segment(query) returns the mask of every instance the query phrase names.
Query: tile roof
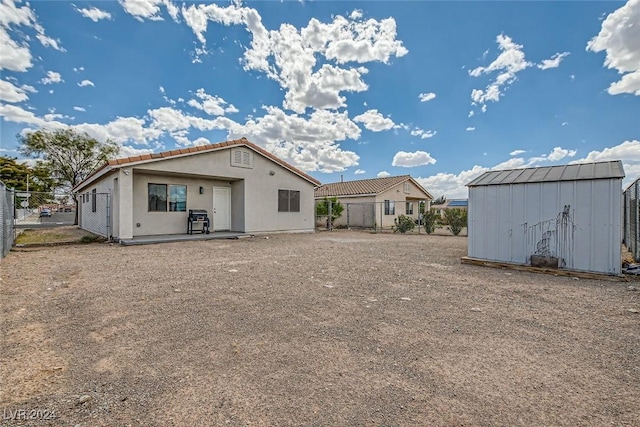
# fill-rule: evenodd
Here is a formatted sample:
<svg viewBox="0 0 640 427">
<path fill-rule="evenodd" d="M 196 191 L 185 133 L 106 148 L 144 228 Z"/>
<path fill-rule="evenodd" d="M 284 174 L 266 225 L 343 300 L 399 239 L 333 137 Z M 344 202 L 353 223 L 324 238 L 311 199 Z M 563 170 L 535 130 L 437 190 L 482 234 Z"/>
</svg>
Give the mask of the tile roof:
<svg viewBox="0 0 640 427">
<path fill-rule="evenodd" d="M 512 184 L 518 184 L 540 182 L 572 181 L 581 180 L 623 178 L 625 175 L 621 160 L 603 162 L 575 164 L 534 168 L 488 171 L 481 175 L 467 184 L 468 187 L 493 185 Z"/>
<path fill-rule="evenodd" d="M 403 182 L 410 180 L 422 189 L 420 185 L 412 179 L 410 175 L 402 175 L 389 177 L 340 182 L 325 184 L 315 189 L 315 197 L 332 197 L 336 196 L 373 195 L 381 193 Z M 425 193 L 429 194 L 424 188 Z"/>
<path fill-rule="evenodd" d="M 113 169 L 121 167 L 128 164 L 142 162 L 143 163 L 166 159 L 178 156 L 192 154 L 207 151 L 214 151 L 235 146 L 246 146 L 268 158 L 278 164 L 317 186 L 322 184 L 318 180 L 305 173 L 243 137 L 244 138 L 212 144 L 202 145 L 156 153 L 147 154 L 110 160 L 104 164 L 90 175 L 82 182 L 74 188 L 79 188 L 89 181 L 100 172 L 108 168 Z"/>
</svg>

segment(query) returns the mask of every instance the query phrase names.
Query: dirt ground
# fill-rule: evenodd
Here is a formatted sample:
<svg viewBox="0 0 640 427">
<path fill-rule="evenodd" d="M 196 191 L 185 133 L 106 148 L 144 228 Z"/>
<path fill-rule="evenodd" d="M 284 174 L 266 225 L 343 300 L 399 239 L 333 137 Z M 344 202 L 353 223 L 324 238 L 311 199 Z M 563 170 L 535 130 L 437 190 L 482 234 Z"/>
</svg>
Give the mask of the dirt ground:
<svg viewBox="0 0 640 427">
<path fill-rule="evenodd" d="M 301 235 L 277 235 L 236 240 L 200 241 L 130 247 L 108 244 L 73 245 L 10 253 L 0 264 L 0 395 L 1 425 L 68 426 L 374 426 L 543 426 L 640 426 L 640 282 L 595 281 L 461 265 L 458 259 L 466 254 L 466 237 L 402 235 L 341 231 Z"/>
</svg>

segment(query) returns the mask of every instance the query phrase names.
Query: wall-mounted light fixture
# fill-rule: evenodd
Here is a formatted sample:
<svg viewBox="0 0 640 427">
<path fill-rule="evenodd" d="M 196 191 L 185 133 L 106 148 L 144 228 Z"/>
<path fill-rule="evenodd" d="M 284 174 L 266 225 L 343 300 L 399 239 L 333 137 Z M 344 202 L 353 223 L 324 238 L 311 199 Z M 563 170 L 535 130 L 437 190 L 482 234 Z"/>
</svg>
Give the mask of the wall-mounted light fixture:
<svg viewBox="0 0 640 427">
<path fill-rule="evenodd" d="M 273 170 L 270 170 L 269 175 L 271 176 L 273 176 L 277 173 Z"/>
<path fill-rule="evenodd" d="M 123 170 L 124 174 L 128 176 L 130 174 L 130 170 L 125 169 Z"/>
<path fill-rule="evenodd" d="M 204 188 L 205 187 L 201 186 L 199 188 L 199 194 L 204 194 Z"/>
</svg>

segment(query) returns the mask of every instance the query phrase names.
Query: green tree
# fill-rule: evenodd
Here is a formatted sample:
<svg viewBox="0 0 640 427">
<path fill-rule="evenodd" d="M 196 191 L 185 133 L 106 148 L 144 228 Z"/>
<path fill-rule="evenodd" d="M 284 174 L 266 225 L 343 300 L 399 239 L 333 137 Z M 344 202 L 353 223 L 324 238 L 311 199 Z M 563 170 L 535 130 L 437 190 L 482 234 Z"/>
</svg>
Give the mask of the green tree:
<svg viewBox="0 0 640 427">
<path fill-rule="evenodd" d="M 52 131 L 40 130 L 17 136 L 21 142 L 20 153 L 26 156 L 41 159 L 43 167 L 47 169 L 51 177 L 60 187 L 70 191 L 90 174 L 99 166 L 117 154 L 119 150 L 118 146 L 112 141 L 100 142 L 85 133 L 79 133 L 71 129 L 64 129 Z M 77 207 L 77 196 L 73 194 L 74 203 Z M 78 212 L 76 208 L 75 225 L 78 220 Z"/>
<path fill-rule="evenodd" d="M 316 217 L 327 217 L 327 228 L 329 228 L 329 207 L 331 204 L 331 225 L 337 219 L 341 217 L 344 209 L 344 207 L 337 199 L 337 197 L 330 198 L 326 197 L 316 203 Z"/>
<path fill-rule="evenodd" d="M 431 209 L 431 210 L 423 215 L 422 221 L 425 230 L 427 234 L 432 234 L 437 227 L 437 223 L 440 218 L 440 216 L 435 209 Z"/>
<path fill-rule="evenodd" d="M 458 236 L 462 229 L 467 226 L 467 210 L 456 208 L 451 209 L 446 209 L 444 213 L 445 215 L 445 219 L 448 224 L 448 228 L 453 235 Z"/>
<path fill-rule="evenodd" d="M 8 188 L 12 188 L 18 191 L 26 191 L 28 185 L 28 190 L 36 192 L 50 192 L 54 188 L 56 184 L 54 179 L 50 177 L 48 170 L 39 162 L 33 168 L 26 164 L 18 162 L 17 158 L 4 156 L 0 156 L 0 179 Z"/>
</svg>

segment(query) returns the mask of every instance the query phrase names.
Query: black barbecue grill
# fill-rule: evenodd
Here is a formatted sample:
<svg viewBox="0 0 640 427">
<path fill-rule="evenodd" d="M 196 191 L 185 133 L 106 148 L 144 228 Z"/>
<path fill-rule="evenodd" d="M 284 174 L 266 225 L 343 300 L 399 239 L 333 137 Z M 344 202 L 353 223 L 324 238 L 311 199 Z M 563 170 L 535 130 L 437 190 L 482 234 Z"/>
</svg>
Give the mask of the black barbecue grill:
<svg viewBox="0 0 640 427">
<path fill-rule="evenodd" d="M 208 216 L 208 212 L 205 210 L 188 210 L 188 221 L 187 234 L 193 234 L 193 223 L 202 223 L 201 233 L 209 234 L 210 233 L 209 229 L 210 223 Z"/>
</svg>

